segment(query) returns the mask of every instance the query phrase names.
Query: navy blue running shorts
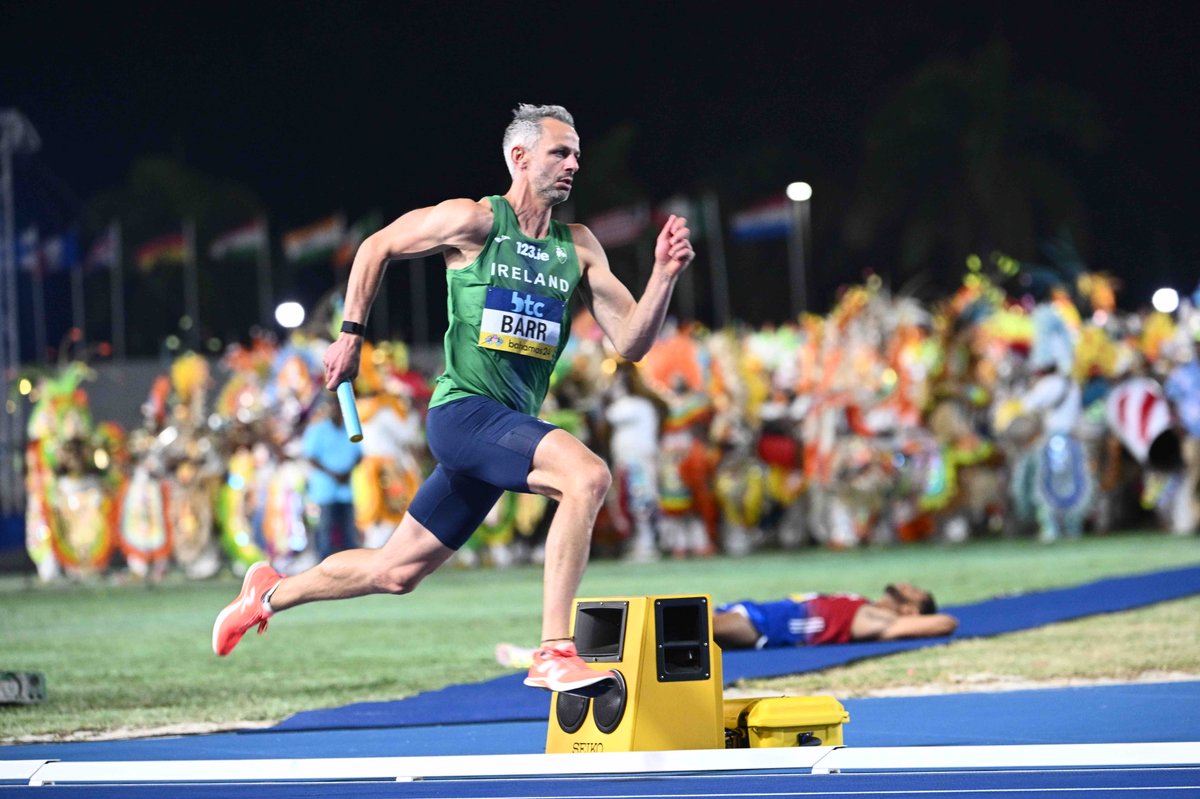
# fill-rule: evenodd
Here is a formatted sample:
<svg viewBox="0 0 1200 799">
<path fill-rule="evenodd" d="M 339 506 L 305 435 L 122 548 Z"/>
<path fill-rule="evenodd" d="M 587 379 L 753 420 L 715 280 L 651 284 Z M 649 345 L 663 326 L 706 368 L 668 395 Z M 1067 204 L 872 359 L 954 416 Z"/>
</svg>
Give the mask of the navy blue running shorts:
<svg viewBox="0 0 1200 799">
<path fill-rule="evenodd" d="M 529 493 L 528 476 L 536 447 L 544 436 L 557 427 L 536 418 L 513 410 L 490 398 L 471 396 L 429 409 L 426 425 L 427 443 L 438 465 L 416 494 L 407 511 L 449 548 L 458 549 L 469 539 L 504 491 Z"/>
</svg>

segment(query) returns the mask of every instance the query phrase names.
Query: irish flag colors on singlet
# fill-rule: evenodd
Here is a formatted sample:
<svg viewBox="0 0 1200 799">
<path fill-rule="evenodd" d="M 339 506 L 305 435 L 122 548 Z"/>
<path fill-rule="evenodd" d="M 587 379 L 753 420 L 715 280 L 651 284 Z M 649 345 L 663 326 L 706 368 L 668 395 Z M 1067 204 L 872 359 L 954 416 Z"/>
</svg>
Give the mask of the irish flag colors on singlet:
<svg viewBox="0 0 1200 799">
<path fill-rule="evenodd" d="M 536 416 L 549 387 L 551 373 L 569 337 L 568 304 L 580 276 L 580 267 L 568 226 L 553 219 L 546 239 L 533 239 L 522 234 L 513 209 L 502 196 L 490 196 L 494 219 L 492 229 L 481 253 L 471 265 L 459 270 L 447 270 L 449 324 L 445 337 L 445 372 L 438 378 L 430 408 L 468 396 L 487 396 L 519 412 Z"/>
</svg>

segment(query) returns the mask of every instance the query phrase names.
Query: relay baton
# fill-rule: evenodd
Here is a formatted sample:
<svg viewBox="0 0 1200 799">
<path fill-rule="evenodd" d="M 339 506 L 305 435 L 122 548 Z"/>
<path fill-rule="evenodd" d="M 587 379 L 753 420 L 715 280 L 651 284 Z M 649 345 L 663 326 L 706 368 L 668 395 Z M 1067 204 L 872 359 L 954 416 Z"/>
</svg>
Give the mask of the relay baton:
<svg viewBox="0 0 1200 799">
<path fill-rule="evenodd" d="M 362 428 L 357 409 L 352 383 L 347 380 L 338 385 L 336 391 L 340 405 L 345 429 L 351 442 L 360 442 L 363 438 Z"/>
</svg>

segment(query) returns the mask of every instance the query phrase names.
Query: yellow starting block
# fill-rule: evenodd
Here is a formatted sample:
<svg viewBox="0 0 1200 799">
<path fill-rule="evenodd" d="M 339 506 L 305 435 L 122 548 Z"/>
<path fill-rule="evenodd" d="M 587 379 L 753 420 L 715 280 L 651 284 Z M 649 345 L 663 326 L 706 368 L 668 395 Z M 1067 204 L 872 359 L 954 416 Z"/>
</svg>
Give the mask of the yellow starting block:
<svg viewBox="0 0 1200 799">
<path fill-rule="evenodd" d="M 832 696 L 810 696 L 806 697 L 777 697 L 724 700 L 724 725 L 727 747 L 732 748 L 753 748 L 843 745 L 842 725 L 849 722 L 849 715 L 841 703 Z"/>
<path fill-rule="evenodd" d="M 552 699 L 546 746 L 546 753 L 657 751 L 670 750 L 842 745 L 842 727 L 850 716 L 834 697 L 773 697 L 724 701 L 721 653 L 712 636 L 712 609 L 710 596 L 697 596 L 625 597 L 576 600 L 572 631 L 580 658 L 616 672 L 618 682 L 592 698 L 556 693 Z"/>
<path fill-rule="evenodd" d="M 576 600 L 572 631 L 580 658 L 617 672 L 618 682 L 598 697 L 588 698 L 556 693 L 552 702 L 547 737 L 546 753 L 648 751 L 723 748 L 722 701 L 723 685 L 720 654 L 711 634 L 711 599 L 706 596 L 663 596 Z"/>
</svg>

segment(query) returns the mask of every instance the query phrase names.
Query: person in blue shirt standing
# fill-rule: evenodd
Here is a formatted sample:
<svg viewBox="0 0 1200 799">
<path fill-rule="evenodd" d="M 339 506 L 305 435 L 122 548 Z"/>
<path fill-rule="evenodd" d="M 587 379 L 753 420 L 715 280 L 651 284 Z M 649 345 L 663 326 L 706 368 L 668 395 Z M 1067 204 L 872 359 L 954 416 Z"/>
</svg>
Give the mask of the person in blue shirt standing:
<svg viewBox="0 0 1200 799">
<path fill-rule="evenodd" d="M 338 550 L 360 547 L 359 533 L 356 525 L 350 479 L 352 470 L 362 458 L 361 444 L 350 442 L 344 431 L 341 410 L 335 395 L 330 397 L 327 414 L 319 417 L 309 424 L 302 439 L 302 452 L 312 467 L 307 482 L 308 498 L 321 509 L 315 535 L 316 553 L 321 560 Z M 335 530 L 342 534 L 335 547 Z"/>
</svg>

